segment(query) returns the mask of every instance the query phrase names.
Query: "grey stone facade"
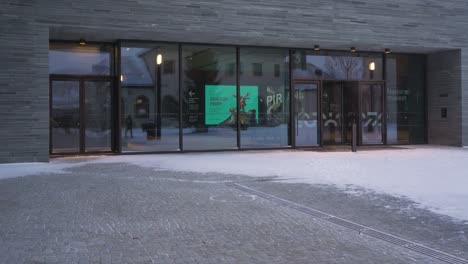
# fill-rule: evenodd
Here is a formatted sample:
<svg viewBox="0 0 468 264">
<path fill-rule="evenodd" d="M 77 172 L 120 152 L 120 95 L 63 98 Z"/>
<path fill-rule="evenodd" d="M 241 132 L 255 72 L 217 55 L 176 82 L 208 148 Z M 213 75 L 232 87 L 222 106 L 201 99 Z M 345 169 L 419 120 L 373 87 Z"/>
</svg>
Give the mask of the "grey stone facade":
<svg viewBox="0 0 468 264">
<path fill-rule="evenodd" d="M 449 51 L 429 54 L 427 66 L 427 94 L 428 106 L 427 110 L 428 122 L 428 142 L 432 144 L 437 144 L 458 146 L 462 145 L 461 122 L 462 117 L 461 104 L 462 91 L 461 88 L 461 71 L 460 64 L 461 60 L 460 51 Z M 447 109 L 447 117 L 443 118 L 441 113 L 443 108 Z"/>
<path fill-rule="evenodd" d="M 0 162 L 48 161 L 48 103 L 49 97 L 47 56 L 49 39 L 77 40 L 82 37 L 89 41 L 114 41 L 118 39 L 132 39 L 174 41 L 309 48 L 316 44 L 328 49 L 346 49 L 355 45 L 359 50 L 380 51 L 389 47 L 393 52 L 430 53 L 428 69 L 435 75 L 428 75 L 435 84 L 429 84 L 428 88 L 447 90 L 449 97 L 441 97 L 438 92 L 430 91 L 428 100 L 429 128 L 436 128 L 429 136 L 429 142 L 459 146 L 468 144 L 468 37 L 468 4 L 464 1 L 435 1 L 431 0 L 395 1 L 353 1 L 343 0 L 321 1 L 280 0 L 260 1 L 197 1 L 175 0 L 101 1 L 1 0 L 0 8 Z M 450 118 L 442 121 L 437 118 L 440 114 L 440 107 L 448 104 Z M 446 65 L 447 69 L 440 68 L 439 61 Z M 444 88 L 443 80 L 448 80 L 450 84 Z M 443 58 L 444 54 L 450 55 L 451 59 Z"/>
</svg>

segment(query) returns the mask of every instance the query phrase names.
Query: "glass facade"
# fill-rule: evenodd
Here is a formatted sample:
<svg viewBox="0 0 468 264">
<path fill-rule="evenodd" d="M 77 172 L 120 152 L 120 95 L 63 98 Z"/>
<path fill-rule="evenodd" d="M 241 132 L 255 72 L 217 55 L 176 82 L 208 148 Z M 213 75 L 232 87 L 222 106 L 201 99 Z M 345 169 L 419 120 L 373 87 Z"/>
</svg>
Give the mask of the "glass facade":
<svg viewBox="0 0 468 264">
<path fill-rule="evenodd" d="M 241 70 L 239 74 L 241 93 L 240 111 L 246 118 L 243 122 L 241 118 L 241 147 L 248 148 L 279 147 L 290 146 L 289 133 L 289 110 L 290 93 L 289 84 L 289 51 L 285 49 L 245 48 L 240 48 L 240 60 Z M 243 87 L 248 88 L 243 92 Z"/>
<path fill-rule="evenodd" d="M 425 56 L 375 53 L 251 47 L 125 41 L 118 44 L 118 71 L 114 74 L 112 45 L 83 45 L 64 43 L 50 43 L 49 70 L 51 78 L 51 143 L 53 153 L 97 152 L 101 151 L 142 152 L 275 148 L 292 146 L 309 147 L 331 144 L 350 144 L 352 140 L 352 126 L 356 123 L 358 134 L 358 143 L 362 145 L 386 144 L 412 144 L 425 142 Z M 120 80 L 116 86 L 113 79 Z"/>
<path fill-rule="evenodd" d="M 407 55 L 389 54 L 386 60 L 386 83 L 387 95 L 386 100 L 387 122 L 387 144 L 416 144 L 425 143 L 425 61 L 425 55 Z"/>
<path fill-rule="evenodd" d="M 319 102 L 318 98 L 319 90 L 319 84 L 315 82 L 309 82 L 305 83 L 294 83 L 295 97 L 295 142 L 296 146 L 315 146 L 319 145 L 319 134 L 318 127 L 319 129 L 318 119 L 319 107 L 318 109 Z"/>
<path fill-rule="evenodd" d="M 51 96 L 50 101 L 51 105 L 50 122 L 52 153 L 75 153 L 80 151 L 80 122 L 81 118 L 80 111 L 80 82 L 78 81 L 56 80 L 51 82 Z"/>
<path fill-rule="evenodd" d="M 85 140 L 85 149 L 87 152 L 106 151 L 110 151 L 111 149 L 112 138 L 111 133 L 112 125 L 111 88 L 112 86 L 110 81 L 91 80 L 83 81 L 84 89 L 84 100 L 85 122 L 84 128 Z"/>
<path fill-rule="evenodd" d="M 129 152 L 174 151 L 179 149 L 179 65 L 178 44 L 150 43 L 122 43 L 120 50 L 121 58 L 121 109 L 120 114 L 122 151 Z M 161 61 L 158 65 L 158 55 Z"/>
<path fill-rule="evenodd" d="M 183 108 L 182 116 L 183 128 L 183 146 L 184 150 L 229 149 L 237 148 L 237 109 L 236 76 L 233 71 L 236 65 L 236 47 L 230 47 L 208 46 L 194 45 L 182 45 L 182 67 L 183 71 L 182 76 L 183 98 L 182 104 Z"/>
<path fill-rule="evenodd" d="M 382 144 L 383 142 L 383 85 L 379 83 L 361 83 L 359 88 L 360 92 L 360 108 L 361 136 L 361 140 L 362 144 Z"/>
<path fill-rule="evenodd" d="M 51 108 L 50 119 L 51 153 L 109 152 L 113 150 L 113 110 L 112 98 L 113 90 L 112 73 L 113 67 L 112 63 L 113 49 L 112 45 L 96 44 L 79 45 L 75 43 L 54 43 L 50 43 L 49 58 L 50 88 L 51 94 L 50 106 Z"/>
</svg>

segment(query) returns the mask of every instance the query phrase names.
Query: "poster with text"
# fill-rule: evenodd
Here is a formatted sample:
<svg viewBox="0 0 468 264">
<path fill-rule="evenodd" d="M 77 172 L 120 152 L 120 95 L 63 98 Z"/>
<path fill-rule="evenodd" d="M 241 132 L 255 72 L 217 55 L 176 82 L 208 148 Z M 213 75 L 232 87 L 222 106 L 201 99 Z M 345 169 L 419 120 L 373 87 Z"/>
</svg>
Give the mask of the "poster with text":
<svg viewBox="0 0 468 264">
<path fill-rule="evenodd" d="M 237 111 L 236 102 L 236 85 L 205 85 L 205 125 L 235 125 L 237 116 L 236 109 Z M 240 86 L 239 117 L 241 125 L 256 125 L 258 118 L 258 86 Z"/>
</svg>

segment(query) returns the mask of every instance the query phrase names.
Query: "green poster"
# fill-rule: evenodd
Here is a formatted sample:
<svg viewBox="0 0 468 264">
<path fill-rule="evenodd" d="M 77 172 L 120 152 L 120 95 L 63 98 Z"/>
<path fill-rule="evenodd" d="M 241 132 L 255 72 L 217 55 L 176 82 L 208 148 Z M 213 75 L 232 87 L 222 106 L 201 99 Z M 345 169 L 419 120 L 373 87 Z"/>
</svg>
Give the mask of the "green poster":
<svg viewBox="0 0 468 264">
<path fill-rule="evenodd" d="M 236 125 L 236 86 L 232 85 L 205 85 L 205 125 Z M 241 125 L 252 125 L 257 123 L 258 119 L 258 86 L 240 86 L 240 100 L 239 104 L 240 112 L 239 114 Z"/>
</svg>

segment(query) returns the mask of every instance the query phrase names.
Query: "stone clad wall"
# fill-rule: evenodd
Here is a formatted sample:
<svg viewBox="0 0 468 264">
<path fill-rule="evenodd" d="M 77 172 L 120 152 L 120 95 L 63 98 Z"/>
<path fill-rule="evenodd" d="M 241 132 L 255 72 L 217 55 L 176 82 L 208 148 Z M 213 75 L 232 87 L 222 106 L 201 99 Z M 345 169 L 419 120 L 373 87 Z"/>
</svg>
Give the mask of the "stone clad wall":
<svg viewBox="0 0 468 264">
<path fill-rule="evenodd" d="M 461 60 L 460 51 L 450 51 L 431 54 L 428 56 L 427 71 L 428 113 L 428 137 L 429 143 L 434 144 L 461 146 L 462 142 L 461 123 L 462 113 L 460 105 L 461 101 L 461 69 L 460 65 Z M 441 112 L 442 107 L 447 109 L 447 117 L 442 119 Z"/>
</svg>

